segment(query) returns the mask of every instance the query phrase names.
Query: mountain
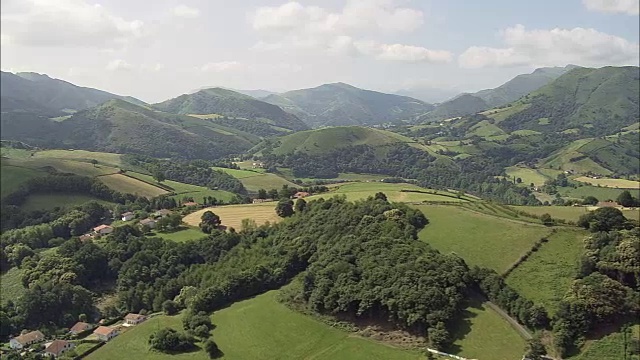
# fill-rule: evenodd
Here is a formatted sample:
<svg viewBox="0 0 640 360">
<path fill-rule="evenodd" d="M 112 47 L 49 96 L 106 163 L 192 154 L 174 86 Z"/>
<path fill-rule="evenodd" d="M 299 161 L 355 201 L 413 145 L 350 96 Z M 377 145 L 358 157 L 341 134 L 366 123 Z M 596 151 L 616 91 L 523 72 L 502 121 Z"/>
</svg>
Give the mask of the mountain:
<svg viewBox="0 0 640 360">
<path fill-rule="evenodd" d="M 360 145 L 369 145 L 373 147 L 398 143 L 409 143 L 414 141 L 406 137 L 389 131 L 359 126 L 340 126 L 336 127 L 328 127 L 317 129 L 298 132 L 275 139 L 270 139 L 266 141 L 253 150 L 257 151 L 269 148 L 269 152 L 276 154 L 285 154 L 297 152 L 301 152 L 309 154 L 319 154 L 331 152 L 339 148 Z"/>
<path fill-rule="evenodd" d="M 15 113 L 3 114 L 0 124 L 2 140 L 18 140 L 36 146 L 52 148 L 69 148 L 122 153 L 135 153 L 158 157 L 169 157 L 210 159 L 244 152 L 260 141 L 259 137 L 227 127 L 218 125 L 209 120 L 160 112 L 132 104 L 119 99 L 113 99 L 96 107 L 77 112 L 64 121 L 54 121 L 44 116 L 38 116 L 27 113 Z"/>
<path fill-rule="evenodd" d="M 409 97 L 382 93 L 358 88 L 342 83 L 331 83 L 308 89 L 295 90 L 276 95 L 266 96 L 263 100 L 272 104 L 277 105 L 299 117 L 310 126 L 314 127 L 340 125 L 372 125 L 390 122 L 398 122 L 402 120 L 413 120 L 419 116 L 433 109 L 433 106 L 422 101 Z"/>
<path fill-rule="evenodd" d="M 514 101 L 548 84 L 565 73 L 578 67 L 575 65 L 568 65 L 564 67 L 551 67 L 539 68 L 535 70 L 530 74 L 523 74 L 519 75 L 507 82 L 496 88 L 484 90 L 471 94 L 484 100 L 489 107 L 494 107 L 501 106 Z"/>
<path fill-rule="evenodd" d="M 418 86 L 399 90 L 395 92 L 396 95 L 412 97 L 413 98 L 418 99 L 431 104 L 435 104 L 443 102 L 450 99 L 459 94 L 459 91 L 451 89 L 444 89 L 429 87 L 420 87 Z"/>
<path fill-rule="evenodd" d="M 294 115 L 286 112 L 277 106 L 271 104 L 237 92 L 221 88 L 211 88 L 202 90 L 192 94 L 185 94 L 175 98 L 153 105 L 153 107 L 159 110 L 176 114 L 213 115 L 240 118 L 261 121 L 279 127 L 295 131 L 307 129 L 306 125 Z"/>
<path fill-rule="evenodd" d="M 132 97 L 117 95 L 96 89 L 78 86 L 62 80 L 50 78 L 46 75 L 29 72 L 17 73 L 1 72 L 0 88 L 2 112 L 25 111 L 52 116 L 58 116 L 89 108 L 113 99 L 119 99 L 140 105 L 145 103 Z"/>
<path fill-rule="evenodd" d="M 508 131 L 525 129 L 543 132 L 555 132 L 570 131 L 592 136 L 599 136 L 612 134 L 639 121 L 640 115 L 640 68 L 633 66 L 626 67 L 576 68 L 566 73 L 551 83 L 528 95 L 511 105 L 511 114 L 498 125 Z"/>
<path fill-rule="evenodd" d="M 574 65 L 568 65 L 565 67 L 550 67 L 537 69 L 530 74 L 525 74 L 519 75 L 498 87 L 493 89 L 487 89 L 474 93 L 463 93 L 437 105 L 435 109 L 425 116 L 421 117 L 420 121 L 436 121 L 461 116 L 470 115 L 482 111 L 507 104 L 517 100 L 526 95 L 548 84 L 568 71 L 578 67 Z"/>
<path fill-rule="evenodd" d="M 260 99 L 273 94 L 278 94 L 278 92 L 267 90 L 260 89 L 246 90 L 241 89 L 229 88 L 221 86 L 204 86 L 190 92 L 191 93 L 195 93 L 199 91 L 209 89 L 216 88 L 220 88 L 233 91 L 242 94 L 253 97 L 260 100 Z"/>
</svg>

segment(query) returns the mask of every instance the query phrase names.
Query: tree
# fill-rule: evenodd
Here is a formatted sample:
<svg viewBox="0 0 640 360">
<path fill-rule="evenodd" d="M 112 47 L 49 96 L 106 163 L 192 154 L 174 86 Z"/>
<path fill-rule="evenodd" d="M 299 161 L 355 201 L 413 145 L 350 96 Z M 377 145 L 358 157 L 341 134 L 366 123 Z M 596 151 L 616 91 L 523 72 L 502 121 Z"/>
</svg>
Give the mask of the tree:
<svg viewBox="0 0 640 360">
<path fill-rule="evenodd" d="M 374 199 L 379 200 L 388 201 L 387 197 L 383 192 L 379 192 L 374 195 Z"/>
<path fill-rule="evenodd" d="M 636 200 L 631 194 L 630 192 L 625 190 L 617 197 L 616 202 L 622 206 L 625 207 L 631 207 L 635 206 Z"/>
<path fill-rule="evenodd" d="M 607 207 L 603 207 L 583 215 L 578 219 L 577 225 L 593 232 L 608 231 L 627 228 L 629 224 L 629 221 L 619 209 Z"/>
<path fill-rule="evenodd" d="M 540 217 L 541 222 L 546 226 L 550 226 L 554 225 L 554 219 L 547 213 L 543 214 Z"/>
<path fill-rule="evenodd" d="M 155 170 L 152 175 L 155 180 L 159 183 L 160 183 L 166 180 L 165 174 L 163 171 L 159 170 Z"/>
<path fill-rule="evenodd" d="M 87 322 L 88 320 L 87 315 L 83 313 L 78 316 L 78 321 L 83 322 Z"/>
<path fill-rule="evenodd" d="M 297 200 L 295 204 L 295 211 L 297 212 L 301 212 L 305 210 L 307 204 L 305 200 L 301 198 Z"/>
<path fill-rule="evenodd" d="M 264 189 L 259 189 L 258 191 L 257 198 L 260 199 L 266 199 L 267 197 L 267 191 Z"/>
<path fill-rule="evenodd" d="M 210 234 L 213 230 L 218 228 L 221 224 L 220 217 L 211 211 L 206 211 L 201 217 L 201 222 L 199 226 L 203 232 Z"/>
<path fill-rule="evenodd" d="M 172 300 L 167 300 L 162 303 L 163 312 L 167 315 L 173 315 L 177 313 L 178 311 L 178 303 Z"/>
<path fill-rule="evenodd" d="M 222 353 L 219 349 L 213 338 L 210 338 L 205 342 L 204 347 L 205 351 L 206 351 L 210 358 L 214 359 L 219 357 L 223 354 Z"/>
<path fill-rule="evenodd" d="M 273 199 L 278 199 L 279 195 L 279 194 L 277 189 L 270 189 L 268 193 L 268 198 Z"/>
<path fill-rule="evenodd" d="M 449 334 L 445 327 L 443 322 L 438 322 L 435 327 L 430 327 L 428 330 L 428 336 L 432 346 L 436 349 L 442 349 L 449 341 Z"/>
<path fill-rule="evenodd" d="M 96 167 L 96 166 L 98 163 L 99 162 L 95 159 L 93 159 L 90 161 L 93 166 Z"/>
<path fill-rule="evenodd" d="M 592 196 L 586 196 L 582 202 L 583 205 L 597 205 L 597 204 L 599 201 L 596 197 Z"/>
<path fill-rule="evenodd" d="M 529 360 L 542 360 L 542 356 L 546 355 L 546 350 L 539 337 L 533 337 L 527 344 L 525 357 Z"/>
<path fill-rule="evenodd" d="M 195 339 L 187 334 L 178 332 L 174 329 L 170 328 L 163 328 L 151 334 L 149 339 L 149 343 L 153 349 L 163 352 L 169 353 L 174 352 L 183 352 L 189 350 L 194 347 Z"/>
<path fill-rule="evenodd" d="M 276 207 L 276 212 L 278 216 L 283 217 L 283 218 L 292 216 L 294 213 L 293 205 L 293 201 L 292 201 L 288 199 L 282 199 L 284 200 L 279 201 Z"/>
</svg>

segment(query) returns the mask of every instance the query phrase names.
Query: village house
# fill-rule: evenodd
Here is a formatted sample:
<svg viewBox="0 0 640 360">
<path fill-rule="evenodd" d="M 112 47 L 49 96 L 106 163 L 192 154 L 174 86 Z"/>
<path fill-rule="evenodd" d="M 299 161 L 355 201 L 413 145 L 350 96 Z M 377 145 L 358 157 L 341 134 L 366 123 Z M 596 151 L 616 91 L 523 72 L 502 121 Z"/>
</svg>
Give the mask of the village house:
<svg viewBox="0 0 640 360">
<path fill-rule="evenodd" d="M 167 209 L 162 209 L 157 211 L 153 214 L 155 218 L 156 217 L 161 217 L 163 218 L 167 216 L 172 214 L 172 211 Z"/>
<path fill-rule="evenodd" d="M 113 227 L 103 224 L 94 228 L 93 229 L 93 230 L 96 234 L 101 235 L 109 234 L 109 233 L 113 232 Z"/>
<path fill-rule="evenodd" d="M 85 322 L 78 322 L 70 328 L 69 333 L 76 335 L 83 332 L 88 330 L 91 329 L 91 325 Z"/>
<path fill-rule="evenodd" d="M 124 321 L 125 319 L 125 324 L 128 325 L 134 326 L 139 324 L 146 320 L 146 316 L 138 314 L 130 313 L 125 316 Z"/>
<path fill-rule="evenodd" d="M 293 196 L 293 198 L 298 199 L 300 199 L 306 197 L 310 195 L 308 192 L 296 192 Z"/>
<path fill-rule="evenodd" d="M 156 221 L 152 219 L 148 218 L 141 220 L 139 223 L 140 226 L 147 226 L 151 229 L 155 228 L 156 224 Z"/>
<path fill-rule="evenodd" d="M 617 208 L 621 207 L 620 205 L 615 202 L 609 201 L 600 201 L 602 202 L 598 202 L 596 206 L 600 208 L 605 207 L 610 207 Z"/>
<path fill-rule="evenodd" d="M 266 202 L 270 202 L 274 200 L 272 199 L 253 199 L 252 202 L 253 204 L 257 204 Z"/>
<path fill-rule="evenodd" d="M 198 206 L 199 204 L 195 202 L 191 202 L 193 201 L 189 202 L 186 202 L 182 204 L 182 206 L 187 207 L 194 206 Z"/>
<path fill-rule="evenodd" d="M 10 340 L 10 347 L 13 349 L 22 349 L 31 345 L 32 344 L 43 341 L 45 338 L 43 334 L 37 330 L 15 337 Z"/>
<path fill-rule="evenodd" d="M 90 240 L 94 238 L 94 235 L 92 234 L 84 234 L 78 237 L 81 242 L 84 242 Z"/>
<path fill-rule="evenodd" d="M 44 354 L 56 358 L 63 354 L 65 352 L 72 349 L 75 346 L 74 343 L 64 340 L 55 340 L 47 345 L 44 351 Z"/>
<path fill-rule="evenodd" d="M 121 217 L 122 221 L 129 221 L 135 218 L 135 214 L 132 212 L 126 212 L 122 214 L 121 213 Z"/>
<path fill-rule="evenodd" d="M 93 331 L 93 335 L 94 333 L 100 341 L 101 341 L 107 342 L 119 334 L 118 330 L 114 328 L 105 326 L 100 326 L 95 330 Z"/>
</svg>

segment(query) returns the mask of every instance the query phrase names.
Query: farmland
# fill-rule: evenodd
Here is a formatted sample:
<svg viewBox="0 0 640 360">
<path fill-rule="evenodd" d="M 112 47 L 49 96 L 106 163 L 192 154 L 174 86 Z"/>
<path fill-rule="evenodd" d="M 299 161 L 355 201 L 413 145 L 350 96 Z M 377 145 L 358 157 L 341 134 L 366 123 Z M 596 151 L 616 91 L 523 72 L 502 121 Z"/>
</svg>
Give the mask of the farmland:
<svg viewBox="0 0 640 360">
<path fill-rule="evenodd" d="M 50 210 L 56 207 L 71 207 L 83 204 L 90 201 L 96 201 L 100 203 L 106 204 L 107 202 L 98 199 L 91 196 L 78 194 L 63 194 L 59 193 L 43 194 L 30 194 L 21 205 L 20 208 L 26 211 L 39 210 Z"/>
<path fill-rule="evenodd" d="M 148 236 L 157 236 L 167 240 L 178 242 L 184 242 L 198 239 L 208 236 L 204 233 L 198 228 L 192 227 L 181 227 L 179 230 L 171 232 L 155 232 Z"/>
<path fill-rule="evenodd" d="M 513 179 L 517 179 L 518 178 L 522 179 L 522 184 L 528 186 L 532 183 L 536 186 L 542 186 L 546 180 L 549 180 L 549 178 L 535 169 L 520 167 L 513 166 L 513 167 L 506 168 L 506 174 Z"/>
<path fill-rule="evenodd" d="M 212 211 L 219 216 L 223 225 L 240 230 L 242 220 L 249 218 L 255 220 L 257 225 L 261 225 L 267 222 L 273 223 L 277 222 L 281 219 L 275 212 L 276 202 L 269 203 L 245 205 L 229 205 L 203 209 L 185 216 L 183 221 L 190 226 L 198 226 L 201 221 L 202 214 L 206 211 Z"/>
<path fill-rule="evenodd" d="M 169 180 L 162 181 L 162 186 L 170 189 L 177 194 L 173 198 L 180 199 L 186 196 L 193 197 L 196 202 L 202 202 L 204 196 L 212 196 L 219 200 L 222 200 L 227 202 L 232 200 L 235 196 L 233 193 L 221 190 L 213 190 L 206 187 L 182 183 Z M 135 172 L 128 172 L 127 175 L 151 184 L 156 183 L 152 176 Z"/>
<path fill-rule="evenodd" d="M 305 315 L 296 312 L 276 301 L 277 291 L 271 291 L 254 298 L 238 302 L 213 314 L 213 322 L 216 326 L 213 336 L 223 354 L 222 358 L 231 360 L 240 359 L 332 359 L 338 357 L 342 359 L 381 359 L 421 359 L 418 353 L 398 349 L 366 339 L 355 337 L 343 331 L 333 328 Z M 150 350 L 147 342 L 150 334 L 161 327 L 171 327 L 178 330 L 182 329 L 181 315 L 171 316 L 158 315 L 142 324 L 132 328 L 120 335 L 88 357 L 89 360 L 112 359 L 126 357 L 134 359 L 209 359 L 202 350 L 181 354 L 167 355 Z"/>
<path fill-rule="evenodd" d="M 612 188 L 631 189 L 640 189 L 640 181 L 635 181 L 623 179 L 603 178 L 595 179 L 584 176 L 573 179 L 577 181 L 597 186 Z"/>
<path fill-rule="evenodd" d="M 5 160 L 2 160 L 2 164 L 0 168 L 0 197 L 3 197 L 17 190 L 23 183 L 29 179 L 46 175 L 46 172 L 38 170 L 9 165 L 5 165 Z"/>
<path fill-rule="evenodd" d="M 512 206 L 513 209 L 520 210 L 530 214 L 541 215 L 547 213 L 554 218 L 561 219 L 568 221 L 577 221 L 580 216 L 588 212 L 590 208 L 579 206 L 575 207 L 571 206 Z M 626 218 L 640 220 L 640 212 L 636 209 L 624 209 L 622 211 Z"/>
<path fill-rule="evenodd" d="M 633 360 L 640 360 L 639 354 L 632 355 L 633 347 L 631 343 L 635 340 L 640 339 L 640 325 L 636 324 L 628 330 L 626 342 L 627 342 L 625 347 L 625 337 L 621 330 L 607 335 L 599 339 L 588 339 L 582 350 L 581 354 L 570 358 L 572 360 L 618 360 L 622 359 Z M 624 353 L 627 348 L 627 354 Z"/>
<path fill-rule="evenodd" d="M 429 220 L 429 224 L 419 234 L 419 238 L 444 253 L 454 252 L 463 258 L 468 264 L 488 267 L 500 272 L 504 271 L 532 246 L 537 241 L 548 234 L 550 230 L 540 225 L 529 224 L 471 211 L 457 206 L 431 205 L 420 205 L 415 207 L 423 212 Z"/>
<path fill-rule="evenodd" d="M 264 169 L 239 170 L 235 169 L 219 168 L 214 168 L 224 172 L 240 180 L 247 190 L 254 192 L 256 192 L 261 189 L 279 189 L 284 185 L 291 187 L 296 187 L 297 185 L 275 174 L 264 172 Z"/>
<path fill-rule="evenodd" d="M 575 188 L 571 187 L 558 188 L 558 190 L 563 196 L 573 198 L 581 199 L 587 196 L 592 196 L 596 197 L 599 201 L 604 201 L 609 199 L 614 200 L 625 190 L 605 187 L 599 187 L 593 186 L 586 185 L 582 186 L 579 186 Z M 638 197 L 640 194 L 640 190 L 636 189 L 627 189 L 634 197 Z"/>
<path fill-rule="evenodd" d="M 366 198 L 374 195 L 378 192 L 384 192 L 390 202 L 415 202 L 434 201 L 463 202 L 468 201 L 468 197 L 457 198 L 455 194 L 444 191 L 437 192 L 414 185 L 402 183 L 396 184 L 377 182 L 371 182 L 369 183 L 351 183 L 339 185 L 333 190 L 327 193 L 311 196 L 309 200 L 317 199 L 322 197 L 326 198 L 330 196 L 345 195 L 348 201 L 353 201 Z M 411 190 L 409 191 L 400 191 L 402 190 Z"/>
<path fill-rule="evenodd" d="M 143 182 L 122 174 L 112 174 L 114 175 L 101 176 L 99 179 L 106 185 L 114 190 L 125 193 L 129 193 L 147 197 L 153 197 L 168 193 L 166 190 L 160 188 Z"/>
<path fill-rule="evenodd" d="M 583 240 L 588 234 L 584 231 L 569 229 L 561 229 L 556 233 L 550 236 L 548 242 L 543 244 L 539 250 L 535 252 L 512 272 L 507 276 L 507 283 L 526 298 L 544 306 L 549 313 L 553 314 L 557 311 L 559 303 L 569 288 L 576 275 L 576 264 L 579 260 L 583 250 Z"/>
<path fill-rule="evenodd" d="M 469 301 L 460 318 L 456 319 L 454 323 L 456 329 L 452 335 L 454 342 L 447 351 L 463 357 L 474 359 L 512 360 L 521 358 L 525 343 L 521 336 L 512 328 L 510 324 L 477 297 L 472 297 Z"/>
<path fill-rule="evenodd" d="M 22 278 L 24 270 L 14 267 L 1 275 L 0 276 L 0 302 L 4 304 L 6 300 L 14 300 L 20 296 L 24 293 L 26 289 L 22 286 Z"/>
</svg>

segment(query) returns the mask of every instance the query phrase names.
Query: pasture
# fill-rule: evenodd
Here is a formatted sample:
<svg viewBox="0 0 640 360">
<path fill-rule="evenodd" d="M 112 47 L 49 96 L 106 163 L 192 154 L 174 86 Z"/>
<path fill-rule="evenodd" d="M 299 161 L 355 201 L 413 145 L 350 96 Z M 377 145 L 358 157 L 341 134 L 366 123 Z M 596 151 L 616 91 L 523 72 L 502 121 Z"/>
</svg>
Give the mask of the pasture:
<svg viewBox="0 0 640 360">
<path fill-rule="evenodd" d="M 227 202 L 232 200 L 235 196 L 233 193 L 221 190 L 213 190 L 206 187 L 178 182 L 170 180 L 166 180 L 161 183 L 164 187 L 172 188 L 172 191 L 176 193 L 173 197 L 179 200 L 186 196 L 189 197 L 193 197 L 196 202 L 202 203 L 205 196 L 211 196 L 219 200 L 222 200 Z M 155 184 L 156 180 L 152 176 L 135 172 L 127 172 L 127 175 L 151 184 Z"/>
<path fill-rule="evenodd" d="M 640 339 L 640 325 L 637 324 L 632 326 L 627 335 L 626 344 L 624 334 L 620 331 L 609 334 L 599 339 L 588 339 L 582 349 L 581 354 L 568 358 L 571 360 L 619 360 L 623 359 L 630 360 L 640 360 L 640 355 L 632 353 L 634 338 L 636 342 Z M 627 354 L 624 353 L 627 348 Z"/>
<path fill-rule="evenodd" d="M 89 162 L 94 159 L 98 161 L 98 163 L 108 165 L 115 167 L 118 167 L 122 165 L 121 154 L 88 151 L 82 150 L 75 150 L 71 151 L 67 150 L 45 150 L 34 152 L 33 158 L 38 159 L 42 158 L 53 159 L 60 159 L 73 160 L 81 162 Z"/>
<path fill-rule="evenodd" d="M 577 271 L 576 265 L 580 258 L 583 251 L 583 240 L 587 235 L 586 231 L 567 229 L 558 229 L 558 232 L 550 236 L 548 243 L 543 243 L 539 250 L 533 253 L 529 258 L 510 273 L 506 280 L 509 285 L 526 298 L 544 306 L 550 314 L 554 314 L 558 309 L 559 302 L 564 296 L 574 279 Z"/>
<path fill-rule="evenodd" d="M 310 317 L 294 311 L 276 301 L 277 291 L 271 291 L 247 300 L 237 302 L 228 307 L 215 312 L 211 318 L 216 326 L 213 332 L 213 337 L 224 355 L 220 359 L 232 360 L 311 359 L 379 360 L 388 359 L 419 359 L 424 358 L 420 354 L 391 347 L 366 339 L 355 337 L 348 333 L 331 327 Z M 200 349 L 186 353 L 169 355 L 150 350 L 148 343 L 149 336 L 158 329 L 165 327 L 171 327 L 182 332 L 181 315 L 172 316 L 158 315 L 137 326 L 131 328 L 88 356 L 89 360 L 128 358 L 135 359 L 182 359 L 205 360 L 210 358 Z"/>
<path fill-rule="evenodd" d="M 296 187 L 299 186 L 275 174 L 269 173 L 264 173 L 262 174 L 258 174 L 255 176 L 240 178 L 239 179 L 247 190 L 255 192 L 261 189 L 269 190 L 270 189 L 280 189 L 284 185 L 291 187 Z"/>
<path fill-rule="evenodd" d="M 578 207 L 568 206 L 511 206 L 513 209 L 523 211 L 530 214 L 539 215 L 537 216 L 547 213 L 557 219 L 563 219 L 567 221 L 577 221 L 581 215 L 583 215 L 590 211 L 588 207 L 576 206 Z M 640 221 L 640 210 L 636 209 L 623 209 L 622 212 L 626 218 Z"/>
<path fill-rule="evenodd" d="M 19 189 L 22 184 L 29 179 L 47 175 L 46 172 L 38 170 L 9 165 L 5 165 L 5 160 L 3 160 L 0 169 L 0 197 L 3 197 Z"/>
<path fill-rule="evenodd" d="M 22 278 L 24 270 L 20 269 L 16 267 L 13 267 L 6 272 L 5 272 L 0 275 L 0 303 L 4 304 L 8 300 L 12 300 L 14 301 L 23 294 L 25 293 L 26 289 L 22 284 Z"/>
<path fill-rule="evenodd" d="M 585 176 L 581 176 L 574 179 L 573 180 L 585 183 L 590 185 L 606 187 L 610 188 L 631 189 L 640 189 L 640 182 L 631 180 L 621 179 L 605 178 L 593 179 Z"/>
<path fill-rule="evenodd" d="M 183 220 L 188 225 L 197 227 L 201 221 L 202 214 L 207 211 L 211 211 L 220 216 L 222 224 L 228 227 L 232 227 L 237 230 L 241 230 L 241 223 L 243 219 L 253 219 L 257 225 L 261 225 L 267 222 L 274 223 L 282 220 L 275 212 L 276 202 L 268 202 L 270 203 L 256 204 L 230 205 L 207 208 L 194 212 L 184 217 Z"/>
<path fill-rule="evenodd" d="M 558 188 L 558 190 L 563 196 L 572 198 L 581 199 L 587 196 L 595 196 L 598 200 L 603 201 L 610 199 L 614 200 L 626 189 L 618 189 L 606 187 L 601 187 L 585 185 L 583 186 L 579 186 L 576 188 L 570 187 Z M 640 194 L 640 189 L 627 189 L 634 197 L 638 197 Z"/>
<path fill-rule="evenodd" d="M 168 193 L 168 191 L 125 175 L 121 174 L 113 174 L 99 177 L 99 180 L 112 189 L 124 193 L 136 194 L 140 196 L 149 197 L 153 197 Z"/>
<path fill-rule="evenodd" d="M 504 271 L 522 255 L 531 248 L 533 244 L 541 238 L 549 234 L 550 230 L 542 225 L 530 224 L 467 210 L 459 206 L 435 205 L 419 205 L 414 207 L 422 211 L 429 220 L 429 225 L 419 232 L 419 238 L 444 253 L 454 252 L 460 256 L 470 265 L 477 265 L 491 268 L 500 273 Z"/>
<path fill-rule="evenodd" d="M 42 210 L 50 210 L 56 207 L 64 207 L 68 208 L 83 204 L 93 200 L 103 204 L 110 204 L 107 202 L 88 195 L 78 194 L 50 193 L 37 193 L 35 194 L 30 194 L 21 205 L 20 208 L 25 211 Z"/>
<path fill-rule="evenodd" d="M 263 175 L 264 172 L 261 172 L 254 170 L 232 169 L 219 167 L 213 167 L 213 169 L 224 172 L 238 179 L 241 179 L 254 176 Z"/>
<path fill-rule="evenodd" d="M 336 186 L 332 191 L 325 193 L 311 196 L 306 200 L 312 200 L 340 195 L 344 195 L 348 201 L 352 201 L 364 199 L 374 195 L 378 192 L 383 192 L 391 202 L 415 202 L 436 201 L 459 202 L 465 202 L 469 200 L 467 197 L 457 198 L 454 193 L 443 191 L 436 191 L 420 187 L 415 185 L 403 183 L 362 182 L 356 183 L 349 183 Z M 409 191 L 400 191 L 402 190 L 411 190 Z"/>
<path fill-rule="evenodd" d="M 505 169 L 507 175 L 512 179 L 522 178 L 522 186 L 528 186 L 532 183 L 536 186 L 542 186 L 546 180 L 549 180 L 549 177 L 548 177 L 534 169 L 523 167 L 512 166 Z"/>
<path fill-rule="evenodd" d="M 525 347 L 525 341 L 511 325 L 497 313 L 490 308 L 477 297 L 472 297 L 460 317 L 454 320 L 455 329 L 452 335 L 453 343 L 446 351 L 466 358 L 473 359 L 512 360 L 521 358 Z"/>
<path fill-rule="evenodd" d="M 179 230 L 171 232 L 161 232 L 155 231 L 148 236 L 157 236 L 162 238 L 166 240 L 178 242 L 185 242 L 202 238 L 207 236 L 207 234 L 203 233 L 199 228 L 195 227 L 181 227 Z"/>
</svg>

